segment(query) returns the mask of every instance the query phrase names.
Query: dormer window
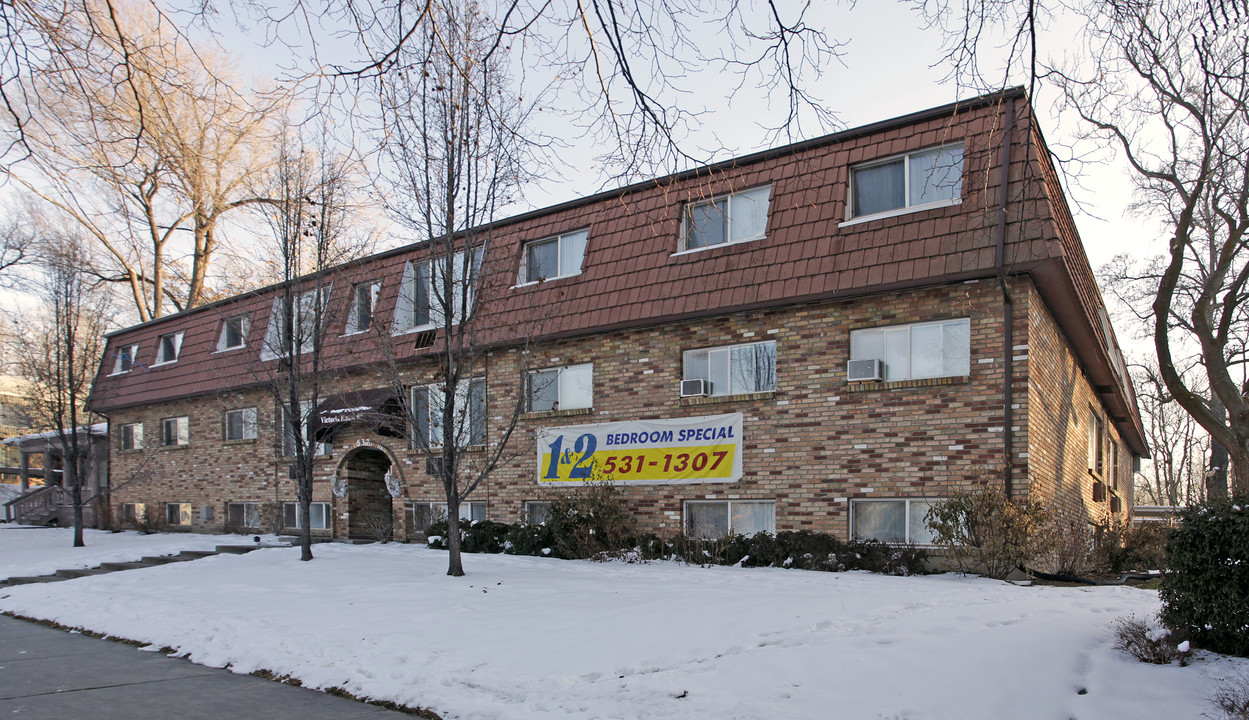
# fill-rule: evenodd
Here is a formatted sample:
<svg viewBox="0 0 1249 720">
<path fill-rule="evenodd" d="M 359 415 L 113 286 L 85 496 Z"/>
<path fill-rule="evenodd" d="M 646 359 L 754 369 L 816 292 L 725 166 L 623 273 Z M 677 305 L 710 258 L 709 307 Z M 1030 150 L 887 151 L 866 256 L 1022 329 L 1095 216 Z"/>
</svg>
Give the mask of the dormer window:
<svg viewBox="0 0 1249 720">
<path fill-rule="evenodd" d="M 955 204 L 961 200 L 963 161 L 963 143 L 953 143 L 858 165 L 851 170 L 851 218 L 895 215 L 912 211 Z"/>
<path fill-rule="evenodd" d="M 115 364 L 113 374 L 120 374 L 129 372 L 134 367 L 138 349 L 138 344 L 130 344 L 119 347 L 116 353 Z"/>
<path fill-rule="evenodd" d="M 588 237 L 588 231 L 582 230 L 533 242 L 526 245 L 519 279 L 522 284 L 573 276 L 581 273 Z"/>
<path fill-rule="evenodd" d="M 184 333 L 180 331 L 178 332 L 161 335 L 158 340 L 157 357 L 154 365 L 158 365 L 172 363 L 177 361 L 179 355 Z"/>
<path fill-rule="evenodd" d="M 428 262 L 409 262 L 405 265 L 392 322 L 392 335 L 442 327 L 446 316 L 443 311 L 445 301 L 443 289 L 450 285 L 450 312 L 451 324 L 458 324 L 471 315 L 474 307 L 478 272 L 482 262 L 482 250 L 478 248 L 470 253 L 456 252 L 449 267 L 444 257 Z"/>
<path fill-rule="evenodd" d="M 686 206 L 683 223 L 683 251 L 696 250 L 717 245 L 751 241 L 764 238 L 770 194 L 770 185 L 740 192 L 717 196 L 707 200 L 690 203 Z"/>
<path fill-rule="evenodd" d="M 345 327 L 345 334 L 364 332 L 372 327 L 377 300 L 380 294 L 381 282 L 367 282 L 356 284 L 352 290 L 352 303 Z"/>
<path fill-rule="evenodd" d="M 249 326 L 248 316 L 241 315 L 223 320 L 217 346 L 217 352 L 244 347 Z"/>
</svg>

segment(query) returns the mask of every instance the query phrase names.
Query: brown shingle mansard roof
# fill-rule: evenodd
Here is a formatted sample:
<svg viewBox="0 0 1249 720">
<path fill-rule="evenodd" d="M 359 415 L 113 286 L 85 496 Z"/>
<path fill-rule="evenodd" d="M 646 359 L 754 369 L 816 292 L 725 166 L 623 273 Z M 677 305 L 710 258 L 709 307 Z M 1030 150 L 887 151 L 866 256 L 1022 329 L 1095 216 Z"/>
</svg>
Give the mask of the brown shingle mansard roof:
<svg viewBox="0 0 1249 720">
<path fill-rule="evenodd" d="M 610 191 L 516 216 L 466 233 L 475 245 L 488 241 L 478 322 L 483 340 L 504 346 L 527 335 L 555 339 L 747 310 L 843 298 L 926 285 L 994 277 L 1003 131 L 1007 106 L 1014 106 L 1005 252 L 1006 272 L 1031 274 L 1133 451 L 1147 454 L 1135 398 L 1071 215 L 1022 89 L 1011 89 Z M 101 412 L 258 384 L 257 359 L 277 285 L 112 333 L 96 381 L 92 406 Z M 844 225 L 851 165 L 952 141 L 964 142 L 963 192 L 961 204 Z M 381 355 L 357 336 L 342 338 L 350 284 L 372 278 L 383 282 L 376 315 L 389 327 L 405 262 L 427 260 L 430 248 L 422 242 L 352 262 L 326 273 L 334 284 L 325 354 L 331 364 L 345 368 L 375 362 Z M 683 207 L 690 200 L 766 184 L 772 187 L 765 239 L 677 254 Z M 590 234 L 581 275 L 515 288 L 524 243 L 583 228 Z M 247 349 L 215 353 L 222 319 L 243 313 L 251 318 Z M 185 330 L 179 362 L 150 369 L 159 334 Z M 135 343 L 140 345 L 135 371 L 110 376 L 118 347 Z M 399 360 L 419 355 L 409 334 L 391 345 Z"/>
</svg>

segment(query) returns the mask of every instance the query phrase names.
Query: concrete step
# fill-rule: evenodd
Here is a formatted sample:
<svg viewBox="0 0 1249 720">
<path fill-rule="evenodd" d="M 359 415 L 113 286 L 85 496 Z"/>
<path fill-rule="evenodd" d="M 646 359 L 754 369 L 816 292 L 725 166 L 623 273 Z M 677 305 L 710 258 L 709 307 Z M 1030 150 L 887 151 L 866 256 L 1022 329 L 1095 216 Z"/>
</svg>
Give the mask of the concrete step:
<svg viewBox="0 0 1249 720">
<path fill-rule="evenodd" d="M 56 582 L 63 581 L 70 578 L 60 577 L 53 575 L 48 576 L 10 577 L 0 585 L 11 586 L 30 584 Z"/>
<path fill-rule="evenodd" d="M 216 550 L 183 550 L 176 557 L 186 560 L 193 560 L 213 556 L 219 554 Z"/>
<path fill-rule="evenodd" d="M 113 571 L 100 568 L 78 568 L 76 569 L 67 569 L 57 570 L 54 574 L 59 577 L 67 579 L 71 579 L 97 575 L 106 574 Z"/>
<path fill-rule="evenodd" d="M 190 560 L 193 558 L 177 556 L 144 556 L 139 561 L 153 565 L 158 565 L 179 562 L 185 562 Z"/>
<path fill-rule="evenodd" d="M 215 547 L 217 552 L 223 554 L 233 554 L 240 555 L 249 553 L 260 548 L 258 545 L 219 545 Z"/>
<path fill-rule="evenodd" d="M 108 571 L 114 571 L 140 569 L 154 566 L 154 564 L 139 562 L 110 562 L 102 563 L 98 568 Z"/>
</svg>

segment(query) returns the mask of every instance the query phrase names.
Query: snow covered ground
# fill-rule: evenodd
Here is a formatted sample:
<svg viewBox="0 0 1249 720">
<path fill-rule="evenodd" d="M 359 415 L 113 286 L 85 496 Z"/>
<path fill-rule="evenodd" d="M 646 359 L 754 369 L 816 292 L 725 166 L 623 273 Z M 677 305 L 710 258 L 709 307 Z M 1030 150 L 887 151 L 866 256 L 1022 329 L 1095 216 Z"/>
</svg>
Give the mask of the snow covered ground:
<svg viewBox="0 0 1249 720">
<path fill-rule="evenodd" d="M 274 549 L 56 583 L 0 589 L 0 609 L 175 649 L 197 662 L 245 673 L 262 668 L 318 688 L 340 687 L 358 695 L 429 708 L 447 718 L 908 718 L 995 719 L 1202 718 L 1220 677 L 1249 673 L 1249 661 L 1201 654 L 1191 667 L 1144 665 L 1111 649 L 1111 631 L 1115 617 L 1152 615 L 1158 608 L 1157 592 L 1126 588 L 1025 587 L 954 575 L 901 578 L 858 573 L 829 574 L 775 569 L 703 568 L 667 563 L 642 564 L 570 562 L 542 558 L 467 555 L 465 578 L 447 578 L 445 553 L 407 545 L 319 545 L 312 563 L 299 563 L 297 549 Z"/>
<path fill-rule="evenodd" d="M 145 536 L 133 531 L 118 533 L 95 530 L 84 530 L 84 548 L 72 548 L 73 532 L 70 528 L 31 527 L 12 524 L 0 524 L 0 581 L 9 577 L 50 574 L 57 570 L 93 567 L 105 562 L 121 562 L 138 560 L 143 556 L 175 554 L 183 550 L 210 550 L 220 544 L 250 542 L 250 538 L 215 535 L 173 533 Z"/>
</svg>

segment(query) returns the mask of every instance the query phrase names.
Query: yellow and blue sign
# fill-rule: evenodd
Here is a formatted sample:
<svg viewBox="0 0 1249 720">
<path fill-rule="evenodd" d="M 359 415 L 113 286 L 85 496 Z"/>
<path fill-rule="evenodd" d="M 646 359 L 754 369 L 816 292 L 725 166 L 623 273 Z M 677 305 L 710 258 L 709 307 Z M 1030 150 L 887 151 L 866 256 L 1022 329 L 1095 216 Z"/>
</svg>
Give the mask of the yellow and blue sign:
<svg viewBox="0 0 1249 720">
<path fill-rule="evenodd" d="M 543 428 L 537 431 L 538 483 L 550 485 L 573 486 L 602 481 L 618 484 L 646 484 L 734 482 L 742 477 L 742 413 Z"/>
</svg>

